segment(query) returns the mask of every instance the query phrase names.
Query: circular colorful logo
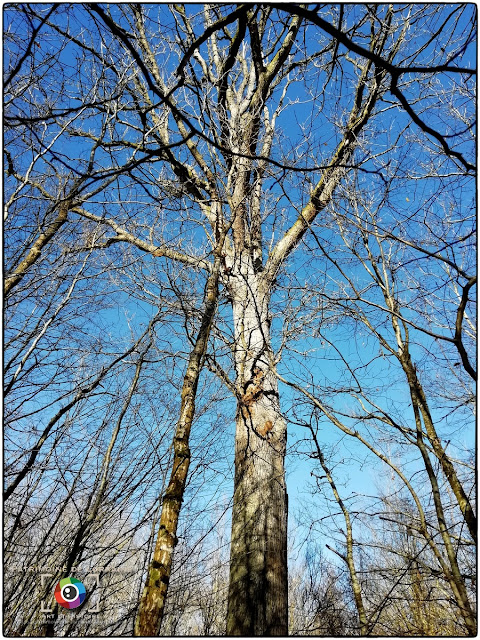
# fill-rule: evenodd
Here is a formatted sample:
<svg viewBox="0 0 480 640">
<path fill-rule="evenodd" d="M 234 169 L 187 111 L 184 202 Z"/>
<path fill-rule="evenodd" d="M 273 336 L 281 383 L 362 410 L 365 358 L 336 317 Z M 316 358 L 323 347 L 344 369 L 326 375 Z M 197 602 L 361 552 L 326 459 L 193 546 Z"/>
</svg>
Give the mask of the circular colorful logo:
<svg viewBox="0 0 480 640">
<path fill-rule="evenodd" d="M 68 577 L 62 579 L 57 583 L 54 594 L 57 602 L 63 607 L 69 609 L 76 608 L 82 604 L 86 596 L 86 591 L 82 582 L 76 578 Z"/>
</svg>

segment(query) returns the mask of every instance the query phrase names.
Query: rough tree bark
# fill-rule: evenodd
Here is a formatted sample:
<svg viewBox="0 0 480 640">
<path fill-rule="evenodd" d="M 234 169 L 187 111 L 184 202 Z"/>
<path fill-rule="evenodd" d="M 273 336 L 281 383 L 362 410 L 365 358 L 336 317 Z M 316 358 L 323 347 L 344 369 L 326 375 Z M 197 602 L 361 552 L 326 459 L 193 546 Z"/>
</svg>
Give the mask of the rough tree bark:
<svg viewBox="0 0 480 640">
<path fill-rule="evenodd" d="M 267 284 L 254 273 L 252 262 L 243 256 L 232 271 L 230 290 L 232 296 L 236 343 L 235 360 L 237 371 L 237 398 L 234 501 L 233 505 L 229 595 L 227 621 L 227 635 L 287 635 L 287 499 L 284 466 L 286 443 L 286 423 L 280 412 L 277 380 L 272 362 L 268 313 L 269 293 Z"/>
</svg>

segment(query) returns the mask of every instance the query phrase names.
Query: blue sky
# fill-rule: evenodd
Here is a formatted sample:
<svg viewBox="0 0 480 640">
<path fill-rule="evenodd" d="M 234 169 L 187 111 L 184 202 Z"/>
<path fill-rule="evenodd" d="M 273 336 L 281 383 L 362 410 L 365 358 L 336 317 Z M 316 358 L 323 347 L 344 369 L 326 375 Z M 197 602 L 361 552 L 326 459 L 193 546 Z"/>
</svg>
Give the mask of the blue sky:
<svg viewBox="0 0 480 640">
<path fill-rule="evenodd" d="M 360 172 L 356 187 L 372 202 L 385 226 L 412 239 L 421 237 L 425 230 L 425 220 L 433 220 L 438 233 L 464 234 L 470 227 L 475 195 L 473 183 L 453 176 L 453 165 L 439 154 L 432 155 L 431 141 L 422 136 L 423 147 L 414 139 L 418 132 L 404 112 L 392 103 L 392 96 L 388 92 L 377 108 L 385 110 L 363 142 L 370 152 L 381 153 L 394 143 L 398 135 L 407 128 L 405 136 L 393 150 L 363 164 L 365 170 L 378 172 L 386 177 L 397 168 L 399 173 L 383 205 L 383 179 L 378 175 Z M 308 358 L 287 351 L 278 369 L 284 376 L 304 375 L 300 365 L 305 366 L 318 386 L 327 388 L 328 398 L 337 408 L 348 412 L 353 406 L 347 394 L 333 393 L 336 387 L 350 382 L 337 352 L 325 342 L 324 337 L 334 343 L 349 361 L 355 360 L 359 366 L 371 362 L 362 374 L 384 405 L 390 405 L 411 424 L 409 400 L 403 374 L 380 355 L 378 343 L 345 318 L 342 323 L 338 318 L 317 328 L 312 327 L 293 344 L 298 351 L 310 351 Z M 291 97 L 299 99 L 279 116 L 277 146 L 273 156 L 279 161 L 284 154 L 289 162 L 296 160 L 291 148 L 301 139 L 301 125 L 308 124 L 309 136 L 302 149 L 301 165 L 319 166 L 330 157 L 340 135 L 332 120 L 345 118 L 353 97 L 340 75 L 329 87 L 324 106 L 318 104 L 313 116 L 307 101 L 309 88 L 321 86 L 327 73 L 312 69 L 305 80 L 291 86 Z M 172 299 L 164 274 L 157 272 L 155 258 L 141 254 L 135 249 L 119 249 L 126 262 L 129 252 L 133 261 L 128 271 L 132 280 L 141 271 L 150 277 L 151 294 L 127 295 L 119 292 L 129 279 L 111 286 L 111 297 L 106 308 L 94 319 L 94 331 L 104 338 L 109 331 L 112 342 L 130 336 L 130 326 L 137 335 L 155 310 L 152 303 L 164 286 L 166 296 Z M 326 294 L 336 295 L 336 272 L 318 253 L 312 238 L 307 238 L 288 262 L 272 300 L 275 308 L 298 307 L 303 314 L 301 291 L 294 291 L 295 283 L 317 286 L 319 305 Z M 339 443 L 339 431 L 324 420 L 321 424 L 321 439 L 340 475 L 345 498 L 355 492 L 369 494 L 378 491 L 380 464 L 364 453 L 360 445 Z M 140 189 L 127 177 L 120 178 L 115 188 L 93 199 L 85 206 L 93 212 L 101 212 L 103 202 L 108 201 L 110 214 L 119 216 L 126 224 L 148 220 L 156 210 L 154 184 L 161 167 L 154 165 L 146 171 L 150 192 Z M 288 197 L 282 194 L 277 174 L 264 183 L 270 199 L 277 198 L 276 214 L 266 218 L 264 236 L 268 240 L 280 215 L 282 222 L 274 231 L 276 240 L 298 214 L 295 209 L 309 197 L 303 174 L 287 183 Z M 231 399 L 218 402 L 220 418 L 215 418 L 215 428 L 225 446 L 219 450 L 212 444 L 209 454 L 215 467 L 212 480 L 230 472 L 233 462 L 234 403 Z M 305 493 L 313 462 L 292 455 L 287 456 L 287 475 L 290 500 L 291 525 L 295 526 L 295 505 Z M 445 407 L 433 404 L 432 410 L 442 434 L 451 435 L 464 424 L 465 428 L 458 437 L 459 448 L 474 446 L 473 423 L 466 410 L 447 417 Z M 88 74 L 88 66 L 77 68 L 75 46 L 72 42 L 64 48 L 57 61 L 70 88 L 69 100 L 60 94 L 58 107 L 75 107 L 78 71 Z M 92 142 L 78 136 L 60 138 L 53 148 L 64 168 L 77 166 L 88 157 Z M 174 242 L 180 235 L 186 244 L 193 243 L 199 252 L 207 246 L 203 228 L 186 220 L 181 227 L 169 223 L 158 234 Z M 426 90 L 414 107 L 432 124 L 451 134 L 453 120 Z M 170 361 L 167 369 L 181 371 L 189 346 L 166 326 L 158 340 L 183 356 Z M 435 348 L 435 342 L 415 332 L 413 353 L 423 374 L 430 380 L 434 375 L 422 361 L 425 353 Z M 72 7 L 69 18 L 60 11 L 56 17 L 59 25 L 90 28 L 93 22 L 79 5 Z M 327 247 L 338 241 L 331 222 L 321 215 L 315 225 L 315 231 Z M 212 415 L 206 414 L 196 421 L 192 444 L 201 444 L 212 425 Z M 423 179 L 415 169 L 435 157 L 442 177 Z M 292 391 L 281 384 L 282 410 L 290 417 L 296 401 Z M 62 39 L 49 31 L 41 41 L 41 53 L 54 51 Z M 419 33 L 425 39 L 434 26 L 417 24 L 416 37 L 410 33 L 410 51 L 419 46 Z M 27 166 L 30 156 L 22 153 L 23 142 L 15 139 L 6 142 L 19 152 L 18 160 L 20 168 Z M 408 273 L 405 269 L 401 282 L 403 299 L 408 303 L 416 293 L 409 289 Z M 475 63 L 475 42 L 457 60 L 464 66 Z M 309 54 L 323 34 L 310 28 L 305 51 Z M 289 426 L 289 447 L 305 435 L 302 427 Z M 470 215 L 470 220 L 451 226 L 441 224 L 448 210 L 453 218 Z M 219 493 L 218 487 L 211 488 L 199 480 L 201 487 L 199 502 Z M 349 273 L 356 281 L 366 283 L 367 276 L 357 262 Z M 166 33 L 173 27 L 166 6 L 161 6 L 160 19 Z M 468 97 L 459 92 L 453 96 L 453 106 L 460 110 L 468 106 Z M 335 197 L 338 207 L 350 215 L 347 199 L 340 188 Z M 283 320 L 275 319 L 273 324 L 274 346 L 278 346 Z M 199 304 L 204 277 L 200 275 L 191 286 Z M 470 18 L 465 14 L 455 28 L 458 35 L 468 30 Z M 447 89 L 456 78 L 437 75 L 434 81 Z M 112 163 L 112 155 L 99 150 L 98 166 Z M 430 277 L 443 283 L 444 277 L 439 265 L 433 265 Z M 98 130 L 98 121 L 93 116 L 82 121 L 82 127 Z M 415 64 L 430 63 L 432 51 L 428 46 Z M 167 223 L 177 216 L 174 207 L 159 213 Z M 130 152 L 116 149 L 113 161 L 120 163 Z M 231 309 L 222 307 L 222 316 L 227 327 L 231 322 Z M 221 485 L 224 497 L 232 494 L 231 479 Z M 468 135 L 464 134 L 458 149 L 468 154 L 467 141 Z M 361 44 L 369 29 L 366 25 L 355 37 Z M 422 278 L 417 263 L 412 263 L 411 271 L 415 278 Z M 166 69 L 173 70 L 178 58 L 172 54 Z M 352 65 L 344 61 L 345 76 L 354 74 Z M 454 314 L 454 298 L 442 311 Z M 321 174 L 317 172 L 308 173 L 308 180 L 315 182 Z M 40 175 L 48 166 L 40 160 L 37 168 Z M 182 321 L 169 325 L 181 333 Z M 385 324 L 384 333 L 392 337 L 391 325 Z M 127 134 L 132 140 L 139 134 L 130 129 Z M 14 243 L 23 232 L 20 228 L 12 238 Z M 344 258 L 340 243 L 335 246 L 339 256 Z M 124 120 L 133 123 L 136 119 L 127 113 Z M 196 12 L 202 5 L 191 5 L 189 11 Z M 116 5 L 110 5 L 115 16 L 120 11 Z M 116 134 L 121 135 L 124 125 L 117 125 Z M 375 301 L 382 300 L 378 291 L 372 296 Z M 3 14 L 8 29 L 9 11 Z M 54 127 L 47 132 L 47 138 L 52 139 Z M 474 267 L 471 262 L 464 265 L 471 272 Z M 117 53 L 118 71 L 123 62 Z M 101 47 L 94 33 L 92 42 Z M 361 465 L 364 454 L 369 464 Z M 52 100 L 56 98 L 54 90 L 48 97 Z M 343 57 L 346 51 L 340 46 L 339 52 Z M 441 11 L 435 24 L 441 24 Z M 350 10 L 361 13 L 364 7 Z M 120 253 L 111 252 L 112 260 Z M 138 233 L 148 233 L 145 226 Z"/>
</svg>

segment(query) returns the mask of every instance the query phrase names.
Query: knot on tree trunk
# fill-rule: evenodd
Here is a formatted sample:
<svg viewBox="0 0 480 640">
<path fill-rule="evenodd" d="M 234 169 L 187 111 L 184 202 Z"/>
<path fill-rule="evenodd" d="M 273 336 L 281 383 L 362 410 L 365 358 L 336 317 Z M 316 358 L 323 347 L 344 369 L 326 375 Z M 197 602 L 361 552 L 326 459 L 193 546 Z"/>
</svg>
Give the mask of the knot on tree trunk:
<svg viewBox="0 0 480 640">
<path fill-rule="evenodd" d="M 245 391 L 242 400 L 242 404 L 246 407 L 250 407 L 260 398 L 263 393 L 263 384 L 266 372 L 259 367 L 255 366 L 253 370 L 253 374 L 251 379 L 245 383 L 244 388 Z"/>
<path fill-rule="evenodd" d="M 259 367 L 254 367 L 252 377 L 244 385 L 244 392 L 239 399 L 239 406 L 242 416 L 245 421 L 252 421 L 254 414 L 254 406 L 264 394 L 263 384 L 266 372 Z"/>
</svg>

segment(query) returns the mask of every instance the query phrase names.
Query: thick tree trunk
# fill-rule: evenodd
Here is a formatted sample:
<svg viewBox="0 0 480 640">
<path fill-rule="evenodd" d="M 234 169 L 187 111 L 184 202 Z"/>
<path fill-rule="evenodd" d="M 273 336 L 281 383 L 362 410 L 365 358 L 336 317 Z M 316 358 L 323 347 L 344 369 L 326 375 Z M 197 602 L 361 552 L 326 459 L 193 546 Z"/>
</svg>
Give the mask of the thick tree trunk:
<svg viewBox="0 0 480 640">
<path fill-rule="evenodd" d="M 274 372 L 271 355 L 268 312 L 269 292 L 248 259 L 233 275 L 230 289 L 232 294 L 236 341 L 234 354 L 237 372 L 237 403 L 235 461 L 235 479 L 232 524 L 229 597 L 227 619 L 227 634 L 245 636 L 288 635 L 287 556 L 287 499 L 284 469 L 284 460 L 286 445 L 286 423 L 280 414 L 277 379 Z"/>
</svg>

